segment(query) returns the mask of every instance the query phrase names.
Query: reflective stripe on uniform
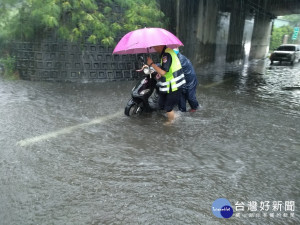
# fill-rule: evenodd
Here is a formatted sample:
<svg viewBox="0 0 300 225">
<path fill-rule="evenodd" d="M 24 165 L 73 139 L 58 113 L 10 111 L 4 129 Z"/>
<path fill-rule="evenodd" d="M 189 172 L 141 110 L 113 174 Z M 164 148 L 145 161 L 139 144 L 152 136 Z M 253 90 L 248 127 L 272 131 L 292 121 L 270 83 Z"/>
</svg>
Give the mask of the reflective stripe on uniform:
<svg viewBox="0 0 300 225">
<path fill-rule="evenodd" d="M 184 74 L 179 75 L 181 76 L 176 77 L 169 81 L 165 82 L 159 82 L 158 81 L 159 89 L 161 92 L 165 92 L 169 91 L 169 89 L 168 85 L 171 84 L 171 87 L 172 89 L 177 88 L 184 84 L 185 83 L 186 83 L 185 79 L 184 78 Z M 179 81 L 181 82 L 178 82 Z"/>
<path fill-rule="evenodd" d="M 181 76 L 176 77 L 169 81 L 171 84 L 171 86 L 172 90 L 179 87 L 185 83 L 186 83 L 185 79 L 184 74 L 179 75 Z"/>
<path fill-rule="evenodd" d="M 171 83 L 175 81 L 177 81 L 184 78 L 184 74 L 182 74 L 174 78 L 170 81 Z"/>
<path fill-rule="evenodd" d="M 168 92 L 169 90 L 169 88 L 167 87 L 160 87 L 159 90 L 161 92 Z"/>
<path fill-rule="evenodd" d="M 170 84 L 170 81 L 166 81 L 168 82 L 158 82 L 158 85 L 162 86 L 166 86 Z"/>
<path fill-rule="evenodd" d="M 181 76 L 176 77 L 169 81 L 163 82 L 159 82 L 157 83 L 161 86 L 166 86 L 170 84 L 171 83 L 176 82 L 182 79 L 184 79 L 184 74 L 179 75 Z"/>
<path fill-rule="evenodd" d="M 170 82 L 161 82 L 161 81 L 156 84 L 159 86 L 159 90 L 160 92 L 164 92 L 165 93 L 169 91 L 169 87 L 168 86 Z"/>
<path fill-rule="evenodd" d="M 182 80 L 182 81 L 173 85 L 172 84 L 172 88 L 177 88 L 186 83 L 185 79 Z"/>
</svg>

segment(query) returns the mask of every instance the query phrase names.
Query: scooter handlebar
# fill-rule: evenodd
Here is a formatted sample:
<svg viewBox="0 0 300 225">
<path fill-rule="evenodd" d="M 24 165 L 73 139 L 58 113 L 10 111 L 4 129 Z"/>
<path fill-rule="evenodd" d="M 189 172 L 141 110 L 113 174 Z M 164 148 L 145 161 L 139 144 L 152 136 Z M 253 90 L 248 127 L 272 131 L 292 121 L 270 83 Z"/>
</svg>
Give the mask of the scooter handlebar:
<svg viewBox="0 0 300 225">
<path fill-rule="evenodd" d="M 154 68 L 152 67 L 149 68 L 149 66 L 145 64 L 144 64 L 141 69 L 135 71 L 140 72 L 142 72 L 143 70 L 144 74 L 148 75 L 153 73 L 156 72 Z"/>
</svg>

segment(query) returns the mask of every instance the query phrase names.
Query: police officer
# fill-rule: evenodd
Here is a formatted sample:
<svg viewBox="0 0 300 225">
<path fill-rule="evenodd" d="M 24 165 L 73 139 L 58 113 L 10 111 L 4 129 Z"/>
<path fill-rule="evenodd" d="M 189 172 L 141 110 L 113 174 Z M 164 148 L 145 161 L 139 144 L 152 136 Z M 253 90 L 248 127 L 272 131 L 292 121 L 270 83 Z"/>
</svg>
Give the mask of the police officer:
<svg viewBox="0 0 300 225">
<path fill-rule="evenodd" d="M 163 108 L 167 113 L 168 121 L 164 124 L 166 125 L 170 124 L 174 121 L 175 115 L 173 108 L 179 103 L 180 95 L 180 87 L 185 84 L 185 80 L 181 65 L 179 60 L 175 52 L 171 49 L 163 45 L 157 46 L 152 47 L 156 50 L 156 52 L 160 53 L 161 63 L 160 67 L 156 65 L 150 57 L 147 58 L 147 64 L 155 69 L 158 74 L 162 76 L 163 80 L 160 84 L 159 90 L 161 94 L 159 100 L 161 106 L 163 102 Z"/>
<path fill-rule="evenodd" d="M 189 59 L 180 53 L 178 48 L 175 48 L 174 51 L 177 55 L 179 59 L 185 76 L 186 84 L 185 84 L 180 88 L 182 88 L 180 100 L 178 106 L 179 110 L 183 112 L 186 112 L 186 102 L 187 100 L 191 108 L 189 111 L 192 112 L 196 111 L 196 110 L 199 106 L 199 104 L 196 98 L 196 88 L 198 83 L 195 71 L 192 64 Z"/>
</svg>

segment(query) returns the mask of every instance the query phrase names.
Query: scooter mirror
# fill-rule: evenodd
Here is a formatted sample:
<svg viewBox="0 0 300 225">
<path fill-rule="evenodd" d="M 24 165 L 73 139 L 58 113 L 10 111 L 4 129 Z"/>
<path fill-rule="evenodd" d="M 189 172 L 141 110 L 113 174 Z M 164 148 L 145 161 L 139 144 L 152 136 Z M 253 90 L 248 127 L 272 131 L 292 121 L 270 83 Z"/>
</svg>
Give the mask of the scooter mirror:
<svg viewBox="0 0 300 225">
<path fill-rule="evenodd" d="M 139 61 L 142 63 L 144 63 L 144 57 L 143 56 L 139 56 Z"/>
</svg>

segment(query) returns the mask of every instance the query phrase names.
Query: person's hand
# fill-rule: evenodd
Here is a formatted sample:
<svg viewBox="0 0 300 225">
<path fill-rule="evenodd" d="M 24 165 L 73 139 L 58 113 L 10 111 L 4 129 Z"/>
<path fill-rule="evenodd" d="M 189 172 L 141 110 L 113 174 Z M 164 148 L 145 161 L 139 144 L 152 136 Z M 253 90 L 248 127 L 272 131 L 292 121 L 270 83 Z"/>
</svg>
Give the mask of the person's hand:
<svg viewBox="0 0 300 225">
<path fill-rule="evenodd" d="M 143 65 L 141 69 L 135 71 L 139 72 L 143 71 L 144 68 L 149 66 L 147 65 Z"/>
<path fill-rule="evenodd" d="M 149 65 L 149 66 L 154 63 L 152 59 L 149 57 L 147 57 L 147 65 Z"/>
<path fill-rule="evenodd" d="M 157 74 L 156 77 L 157 80 L 161 78 L 161 75 L 159 74 Z"/>
</svg>

